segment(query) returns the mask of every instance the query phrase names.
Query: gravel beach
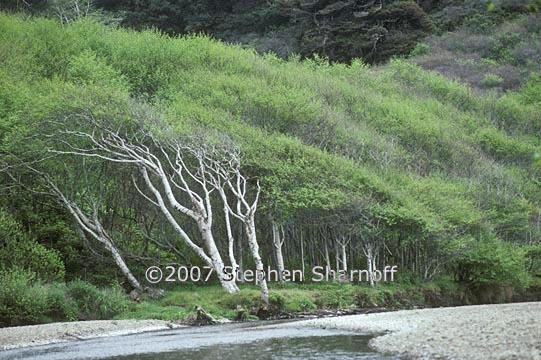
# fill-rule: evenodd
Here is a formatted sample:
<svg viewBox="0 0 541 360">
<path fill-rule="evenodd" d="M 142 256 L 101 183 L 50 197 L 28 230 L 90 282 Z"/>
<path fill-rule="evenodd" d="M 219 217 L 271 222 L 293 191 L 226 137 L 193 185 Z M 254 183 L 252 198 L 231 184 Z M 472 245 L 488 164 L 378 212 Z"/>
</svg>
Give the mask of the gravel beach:
<svg viewBox="0 0 541 360">
<path fill-rule="evenodd" d="M 308 327 L 317 327 L 359 331 L 385 334 L 371 340 L 370 346 L 381 352 L 388 352 L 418 359 L 470 359 L 541 360 L 541 302 L 523 303 L 471 306 L 401 311 L 310 320 L 287 324 L 283 326 Z"/>
<path fill-rule="evenodd" d="M 4 328 L 0 328 L 0 350 L 5 350 L 23 347 L 49 344 L 61 342 L 94 338 L 99 337 L 131 334 L 136 333 L 168 329 L 179 326 L 166 321 L 156 320 L 101 320 L 99 321 L 69 322 Z"/>
<path fill-rule="evenodd" d="M 470 306 L 432 309 L 410 310 L 299 321 L 272 325 L 260 325 L 265 328 L 277 328 L 292 327 L 301 330 L 306 327 L 359 331 L 366 333 L 381 334 L 370 341 L 370 346 L 380 352 L 396 354 L 418 359 L 470 359 L 541 360 L 541 302 L 508 304 Z M 55 343 L 82 339 L 129 334 L 180 327 L 169 322 L 157 320 L 120 320 L 116 321 L 93 321 L 62 323 L 6 328 L 0 328 L 0 350 Z"/>
</svg>

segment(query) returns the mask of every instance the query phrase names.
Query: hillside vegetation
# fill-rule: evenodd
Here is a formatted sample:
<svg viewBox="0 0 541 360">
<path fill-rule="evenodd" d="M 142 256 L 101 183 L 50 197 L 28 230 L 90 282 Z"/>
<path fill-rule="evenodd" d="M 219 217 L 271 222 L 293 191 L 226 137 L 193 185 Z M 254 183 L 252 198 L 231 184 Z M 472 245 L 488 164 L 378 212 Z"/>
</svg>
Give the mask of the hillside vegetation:
<svg viewBox="0 0 541 360">
<path fill-rule="evenodd" d="M 203 33 L 230 43 L 238 43 L 255 48 L 259 53 L 272 52 L 284 58 L 297 54 L 307 58 L 315 54 L 326 57 L 333 61 L 348 62 L 355 58 L 360 58 L 369 63 L 381 63 L 394 56 L 408 55 L 418 43 L 430 35 L 440 35 L 466 27 L 473 40 L 480 32 L 493 33 L 491 28 L 505 21 L 511 21 L 520 15 L 538 12 L 541 4 L 540 0 L 485 0 L 475 1 L 453 0 L 344 0 L 337 1 L 321 0 L 156 0 L 143 1 L 127 0 L 31 0 L 27 1 L 3 0 L 0 4 L 0 9 L 15 10 L 49 16 L 67 23 L 79 17 L 91 16 L 109 23 L 118 23 L 126 27 L 138 29 L 155 28 L 171 35 Z"/>
<path fill-rule="evenodd" d="M 0 276 L 17 285 L 12 269 L 20 270 L 25 283 L 43 283 L 83 278 L 101 286 L 123 281 L 106 251 L 87 237 L 83 242 L 69 214 L 47 192 L 49 178 L 84 210 L 92 210 L 113 238 L 135 276 L 142 279 L 146 266 L 165 263 L 197 264 L 201 262 L 188 247 L 170 239 L 177 236 L 151 203 L 146 202 L 133 185 L 140 176 L 132 167 L 73 156 L 53 156 L 49 150 L 66 140 L 59 129 L 77 131 L 87 128 L 87 118 L 122 129 L 138 122 L 167 125 L 168 135 L 178 140 L 195 133 L 227 135 L 242 151 L 242 171 L 249 177 L 252 190 L 258 178 L 262 190 L 256 225 L 264 264 L 274 266 L 273 225 L 281 229 L 286 269 L 325 265 L 364 269 L 368 260 L 379 269 L 388 264 L 398 264 L 401 281 L 427 280 L 445 276 L 476 290 L 489 286 L 527 287 L 540 270 L 541 208 L 541 74 L 535 71 L 516 92 L 479 94 L 466 85 L 425 70 L 405 60 L 396 59 L 381 67 L 369 67 L 359 60 L 346 64 L 332 64 L 318 57 L 285 60 L 200 36 L 171 37 L 149 30 L 138 32 L 110 27 L 85 19 L 62 26 L 54 20 L 0 14 L 0 164 L 2 180 L 0 223 Z M 213 226 L 219 249 L 227 249 L 227 235 L 221 218 Z M 17 301 L 14 290 L 0 306 L 0 320 Z M 245 251 L 236 254 L 250 268 L 251 260 Z M 240 229 L 239 248 L 244 247 Z M 29 257 L 27 247 L 35 249 Z"/>
</svg>

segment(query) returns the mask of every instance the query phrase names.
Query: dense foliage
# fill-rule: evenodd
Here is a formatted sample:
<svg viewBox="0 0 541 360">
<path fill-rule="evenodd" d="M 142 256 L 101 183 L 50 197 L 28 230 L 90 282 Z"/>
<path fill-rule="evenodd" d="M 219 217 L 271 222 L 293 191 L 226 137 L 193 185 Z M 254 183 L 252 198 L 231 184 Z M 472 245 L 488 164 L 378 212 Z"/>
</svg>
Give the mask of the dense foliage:
<svg viewBox="0 0 541 360">
<path fill-rule="evenodd" d="M 85 127 L 83 119 L 90 117 L 103 124 L 127 127 L 140 119 L 160 119 L 179 137 L 199 131 L 225 133 L 242 148 L 243 169 L 251 179 L 259 179 L 262 189 L 261 205 L 257 215 L 258 235 L 265 264 L 273 265 L 272 225 L 279 224 L 284 240 L 284 257 L 288 269 L 346 262 L 349 268 L 366 268 L 366 249 L 373 249 L 377 268 L 396 263 L 404 277 L 428 279 L 447 273 L 472 288 L 509 285 L 526 286 L 530 279 L 527 269 L 539 269 L 534 244 L 541 242 L 541 114 L 539 104 L 539 76 L 535 72 L 517 92 L 480 95 L 467 86 L 421 68 L 405 60 L 394 60 L 382 67 L 370 68 L 359 60 L 333 65 L 321 58 L 283 60 L 273 55 L 260 56 L 254 51 L 223 44 L 204 36 L 170 37 L 152 29 L 140 32 L 111 28 L 86 18 L 63 26 L 54 20 L 0 14 L 0 164 L 2 180 L 0 203 L 0 266 L 3 288 L 0 318 L 5 324 L 5 312 L 15 314 L 29 301 L 39 301 L 32 292 L 45 287 L 53 300 L 14 324 L 39 321 L 36 315 L 54 311 L 64 314 L 57 318 L 101 318 L 102 304 L 88 299 L 100 297 L 99 290 L 78 281 L 65 288 L 48 288 L 44 281 L 82 278 L 108 285 L 117 272 L 105 251 L 89 240 L 81 241 L 71 218 L 47 191 L 47 179 L 52 179 L 84 210 L 94 209 L 136 276 L 142 276 L 146 266 L 161 263 L 197 264 L 200 260 L 186 247 L 167 248 L 165 240 L 174 237 L 174 232 L 134 187 L 132 178 L 139 175 L 128 165 L 114 166 L 95 159 L 83 160 L 75 156 L 52 156 L 50 150 L 65 140 L 59 130 L 79 130 Z M 223 219 L 214 223 L 219 247 L 227 247 Z M 69 298 L 67 309 L 53 310 L 54 299 Z M 32 168 L 38 168 L 49 177 L 39 176 Z M 347 233 L 349 242 L 338 239 Z"/>
<path fill-rule="evenodd" d="M 521 14 L 537 12 L 541 5 L 540 0 L 489 0 L 477 1 L 449 0 L 347 0 L 341 1 L 315 0 L 226 0 L 152 0 L 148 1 L 128 0 L 38 0 L 28 1 L 4 0 L 0 2 L 0 8 L 43 14 L 68 22 L 80 17 L 98 17 L 107 22 L 115 22 L 134 29 L 155 28 L 169 34 L 183 34 L 204 33 L 229 42 L 246 44 L 262 53 L 270 51 L 284 58 L 298 53 L 304 56 L 321 55 L 333 61 L 349 61 L 355 58 L 361 58 L 370 63 L 378 63 L 398 55 L 405 55 L 414 49 L 418 42 L 430 34 L 441 34 L 465 26 L 469 26 L 471 35 L 487 30 L 497 24 Z"/>
</svg>

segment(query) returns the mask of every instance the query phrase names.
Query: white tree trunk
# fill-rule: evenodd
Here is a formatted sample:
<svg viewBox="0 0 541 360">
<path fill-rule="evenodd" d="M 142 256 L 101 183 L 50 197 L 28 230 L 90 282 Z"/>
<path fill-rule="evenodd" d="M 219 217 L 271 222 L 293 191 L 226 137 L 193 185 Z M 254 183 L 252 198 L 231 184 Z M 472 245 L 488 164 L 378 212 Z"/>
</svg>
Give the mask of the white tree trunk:
<svg viewBox="0 0 541 360">
<path fill-rule="evenodd" d="M 302 270 L 303 278 L 305 275 L 305 260 L 304 249 L 303 232 L 301 227 L 300 231 L 300 235 L 301 253 Z"/>
<path fill-rule="evenodd" d="M 348 270 L 347 265 L 347 257 L 346 248 L 347 244 L 341 244 L 342 258 L 342 268 L 345 272 L 346 271 Z"/>
<path fill-rule="evenodd" d="M 334 243 L 335 253 L 335 257 L 336 269 L 337 271 L 341 269 L 341 263 L 339 247 L 338 241 L 335 239 Z"/>
<path fill-rule="evenodd" d="M 242 241 L 243 237 L 242 230 L 243 232 L 243 227 L 240 223 L 238 227 L 237 244 L 238 263 L 240 274 L 238 281 L 242 283 L 243 281 L 244 283 L 244 279 L 242 274 L 244 273 L 243 258 L 243 248 Z"/>
<path fill-rule="evenodd" d="M 142 291 L 143 289 L 139 282 L 133 275 L 124 261 L 115 245 L 111 242 L 107 242 L 103 244 L 105 244 L 106 248 L 110 251 L 115 262 L 132 287 L 138 291 Z"/>
<path fill-rule="evenodd" d="M 276 260 L 277 269 L 279 274 L 279 278 L 282 283 L 283 280 L 283 272 L 285 269 L 283 255 L 282 250 L 283 240 L 280 239 L 279 226 L 275 221 L 272 221 L 273 246 L 275 254 Z"/>
<path fill-rule="evenodd" d="M 234 252 L 234 238 L 232 232 L 228 207 L 224 205 L 224 210 L 226 226 L 227 233 L 228 239 L 228 252 L 230 263 L 232 267 L 235 271 L 239 268 Z"/>
<path fill-rule="evenodd" d="M 369 276 L 370 286 L 373 287 L 374 287 L 375 283 L 374 282 L 374 278 L 373 273 L 374 269 L 373 264 L 373 259 L 372 250 L 370 247 L 366 247 L 364 252 L 367 259 L 367 264 Z"/>
<path fill-rule="evenodd" d="M 326 238 L 325 239 L 325 246 L 324 244 L 325 258 L 326 264 L 329 269 L 331 269 L 331 265 L 329 253 L 328 246 L 328 242 Z"/>
<path fill-rule="evenodd" d="M 222 259 L 215 242 L 212 233 L 211 228 L 206 222 L 204 218 L 200 218 L 198 222 L 199 227 L 203 240 L 205 244 L 214 269 L 217 275 L 221 285 L 224 289 L 230 293 L 234 293 L 240 291 L 234 279 L 232 280 L 227 280 L 227 275 L 225 271 L 225 266 Z"/>
<path fill-rule="evenodd" d="M 145 181 L 148 187 L 154 195 L 158 206 L 176 232 L 180 234 L 184 240 L 207 265 L 213 268 L 217 275 L 220 283 L 223 289 L 230 293 L 238 292 L 239 289 L 234 280 L 226 280 L 226 275 L 224 271 L 224 264 L 215 243 L 212 233 L 211 226 L 207 224 L 206 220 L 201 214 L 197 219 L 197 223 L 199 231 L 209 254 L 207 255 L 203 249 L 195 244 L 189 237 L 169 211 L 159 191 L 154 186 L 148 175 L 148 171 L 142 167 L 142 173 Z M 176 207 L 180 212 L 187 213 L 186 211 L 181 210 L 177 204 L 176 200 L 172 194 L 170 186 L 165 186 L 165 184 L 169 184 L 168 180 L 165 176 L 161 176 L 161 180 L 164 185 L 165 190 L 171 205 Z M 195 213 L 190 209 L 188 214 Z"/>
<path fill-rule="evenodd" d="M 259 247 L 256 236 L 256 232 L 255 221 L 252 215 L 245 223 L 245 228 L 249 245 L 250 250 L 255 263 L 256 269 L 259 274 L 267 274 L 264 270 L 264 266 L 259 253 Z M 261 289 L 261 298 L 263 303 L 267 305 L 269 304 L 269 299 L 268 288 L 266 280 L 266 275 L 258 281 Z"/>
<path fill-rule="evenodd" d="M 79 206 L 78 206 L 67 198 L 63 192 L 47 177 L 47 181 L 51 189 L 55 194 L 60 202 L 69 212 L 73 217 L 83 235 L 88 234 L 96 240 L 104 245 L 106 249 L 110 252 L 115 262 L 130 284 L 139 291 L 143 290 L 141 285 L 131 272 L 114 243 L 103 227 L 97 216 L 97 207 L 94 208 L 94 216 L 90 217 L 83 213 Z"/>
<path fill-rule="evenodd" d="M 224 180 L 238 199 L 242 201 L 250 211 L 255 212 L 260 189 L 259 184 L 256 198 L 252 209 L 245 200 L 246 188 L 246 179 L 240 174 L 238 149 L 234 146 L 229 150 L 222 151 L 220 147 L 205 144 L 197 139 L 192 143 L 185 143 L 173 138 L 161 143 L 154 138 L 152 133 L 147 131 L 142 119 L 140 131 L 144 133 L 143 138 L 153 143 L 158 148 L 155 154 L 138 135 L 120 133 L 117 129 L 104 127 L 95 123 L 94 118 L 89 118 L 90 122 L 95 124 L 100 134 L 68 131 L 64 134 L 77 139 L 81 138 L 92 141 L 91 149 L 82 149 L 74 144 L 69 144 L 69 151 L 52 151 L 59 154 L 93 157 L 113 162 L 136 165 L 141 171 L 147 188 L 154 196 L 149 196 L 139 189 L 135 180 L 134 184 L 143 197 L 159 208 L 182 239 L 206 264 L 214 269 L 223 288 L 229 292 L 239 291 L 234 279 L 228 280 L 221 257 L 212 234 L 212 217 L 211 194 L 213 190 L 221 189 Z M 183 228 L 170 212 L 170 207 L 195 221 L 208 255 L 202 247 L 193 242 Z M 230 182 L 230 173 L 237 174 L 237 186 L 236 191 Z M 183 193 L 190 203 L 182 203 L 175 193 Z M 162 186 L 156 186 L 151 178 L 152 174 Z M 188 162 L 185 156 L 189 156 L 196 162 Z M 229 247 L 232 256 L 232 243 Z M 223 206 L 227 205 L 226 198 Z"/>
</svg>

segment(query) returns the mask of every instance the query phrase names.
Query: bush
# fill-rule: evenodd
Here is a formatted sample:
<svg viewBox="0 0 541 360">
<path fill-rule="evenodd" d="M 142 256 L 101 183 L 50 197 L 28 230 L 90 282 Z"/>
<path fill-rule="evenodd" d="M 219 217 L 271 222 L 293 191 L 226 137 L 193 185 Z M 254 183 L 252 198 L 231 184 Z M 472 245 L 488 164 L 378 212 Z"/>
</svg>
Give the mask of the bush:
<svg viewBox="0 0 541 360">
<path fill-rule="evenodd" d="M 286 311 L 292 311 L 296 312 L 303 311 L 309 311 L 317 309 L 317 307 L 314 303 L 311 297 L 307 294 L 298 292 L 300 293 L 291 293 L 286 297 L 285 306 Z"/>
<path fill-rule="evenodd" d="M 382 292 L 372 288 L 361 288 L 356 292 L 355 297 L 356 305 L 360 308 L 372 308 L 377 307 L 382 305 L 384 301 L 383 300 Z"/>
<path fill-rule="evenodd" d="M 4 271 L 0 272 L 0 327 L 25 325 L 61 321 L 109 319 L 128 310 L 129 303 L 123 291 L 118 285 L 110 288 L 100 289 L 91 284 L 80 280 L 72 282 L 67 285 L 63 283 L 42 284 L 36 280 L 35 274 L 24 270 L 15 268 L 10 271 Z"/>
<path fill-rule="evenodd" d="M 75 302 L 77 306 L 77 320 L 92 320 L 109 319 L 128 309 L 128 304 L 127 299 L 120 288 L 116 286 L 110 289 L 105 289 L 101 290 L 95 286 L 82 280 L 75 280 L 67 284 L 67 296 Z"/>
<path fill-rule="evenodd" d="M 9 326 L 15 326 L 40 323 L 43 319 L 43 315 L 46 311 L 47 307 L 47 299 L 42 295 L 40 286 L 34 286 L 35 276 L 33 274 L 21 269 L 13 269 L 10 271 L 0 271 L 0 327 Z"/>
<path fill-rule="evenodd" d="M 76 56 L 73 56 L 68 67 L 68 76 L 74 83 L 87 84 L 106 85 L 123 89 L 127 89 L 127 85 L 124 78 L 117 71 L 107 64 L 104 60 L 99 58 L 94 52 L 87 50 Z"/>
<path fill-rule="evenodd" d="M 526 266 L 527 262 L 524 250 L 502 242 L 496 239 L 474 241 L 476 242 L 470 245 L 469 249 L 460 256 L 454 263 L 454 271 L 456 280 L 474 289 L 486 286 L 514 286 L 519 288 L 527 285 L 530 279 Z"/>
<path fill-rule="evenodd" d="M 65 283 L 56 283 L 43 286 L 42 288 L 45 293 L 40 296 L 45 296 L 47 305 L 47 308 L 44 314 L 46 322 L 51 321 L 73 321 L 78 319 L 78 310 L 77 303 L 67 295 L 67 288 Z"/>
<path fill-rule="evenodd" d="M 528 269 L 529 273 L 540 278 L 541 278 L 541 245 L 535 245 L 537 246 L 532 246 L 527 249 L 526 255 L 528 262 Z"/>
<path fill-rule="evenodd" d="M 530 75 L 530 76 L 526 82 L 522 87 L 520 91 L 520 96 L 523 102 L 527 104 L 541 104 L 541 72 L 537 72 Z"/>
<path fill-rule="evenodd" d="M 0 209 L 0 270 L 8 270 L 16 267 L 24 270 L 28 273 L 34 273 L 36 280 L 51 281 L 63 280 L 65 273 L 64 265 L 58 252 L 48 248 L 38 243 L 23 231 L 21 227 L 11 215 Z"/>
<path fill-rule="evenodd" d="M 424 43 L 418 43 L 412 51 L 411 50 L 410 56 L 419 56 L 429 54 L 431 49 L 429 45 Z"/>
<path fill-rule="evenodd" d="M 110 319 L 128 310 L 129 306 L 129 302 L 122 288 L 118 284 L 108 288 L 101 289 L 99 311 L 99 319 Z"/>
<path fill-rule="evenodd" d="M 276 292 L 271 292 L 269 296 L 269 303 L 271 307 L 271 312 L 276 313 L 280 313 L 284 311 L 285 309 L 286 300 L 284 296 Z"/>
<path fill-rule="evenodd" d="M 322 292 L 317 295 L 315 303 L 319 308 L 334 309 L 342 309 L 350 307 L 354 307 L 355 303 L 355 298 L 353 292 L 354 288 L 350 286 L 344 284 L 340 286 L 335 288 L 331 288 L 327 291 Z"/>
<path fill-rule="evenodd" d="M 488 73 L 490 74 L 485 74 L 482 80 L 481 79 L 481 84 L 482 86 L 487 88 L 500 86 L 503 83 L 504 79 L 500 76 L 495 74 Z"/>
<path fill-rule="evenodd" d="M 67 293 L 70 298 L 74 300 L 77 305 L 78 311 L 78 320 L 94 320 L 98 319 L 100 300 L 100 292 L 97 287 L 89 283 L 79 280 L 71 281 L 67 286 Z"/>
</svg>

